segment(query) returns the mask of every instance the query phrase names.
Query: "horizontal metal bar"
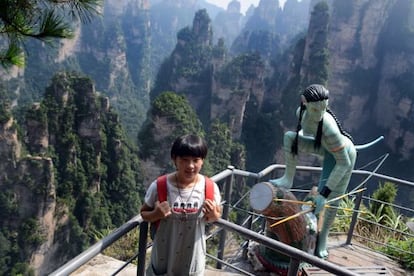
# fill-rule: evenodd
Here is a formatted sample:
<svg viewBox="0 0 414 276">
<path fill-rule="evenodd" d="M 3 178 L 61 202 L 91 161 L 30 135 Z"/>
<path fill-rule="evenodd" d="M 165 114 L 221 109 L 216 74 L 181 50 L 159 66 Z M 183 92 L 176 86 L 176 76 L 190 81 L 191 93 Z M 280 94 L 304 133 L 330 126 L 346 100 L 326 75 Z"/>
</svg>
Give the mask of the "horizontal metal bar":
<svg viewBox="0 0 414 276">
<path fill-rule="evenodd" d="M 223 179 L 232 174 L 240 176 L 244 176 L 256 178 L 261 178 L 264 176 L 269 174 L 275 170 L 287 168 L 285 165 L 277 164 L 272 164 L 267 167 L 258 173 L 251 172 L 237 169 L 232 166 L 227 166 L 229 168 L 211 177 L 214 181 L 218 181 Z M 351 174 L 362 175 L 369 175 L 374 176 L 378 178 L 414 187 L 414 182 L 400 179 L 393 177 L 369 171 L 363 170 L 353 170 Z M 314 172 L 322 171 L 322 167 L 306 166 L 296 166 L 297 171 L 316 171 Z"/>
<path fill-rule="evenodd" d="M 86 263 L 101 252 L 107 247 L 116 241 L 121 237 L 139 225 L 143 221 L 141 216 L 137 215 L 124 224 L 120 227 L 116 229 L 107 236 L 92 246 L 52 273 L 50 276 L 64 276 L 68 275 Z"/>
<path fill-rule="evenodd" d="M 239 272 L 244 274 L 245 275 L 255 276 L 255 274 L 252 274 L 231 264 L 227 262 L 213 256 L 207 253 L 206 256 L 229 267 Z"/>
<path fill-rule="evenodd" d="M 222 219 L 220 219 L 214 223 L 219 226 L 238 233 L 250 239 L 260 243 L 265 246 L 277 251 L 294 259 L 304 261 L 339 276 L 356 276 L 358 275 L 344 268 L 309 254 L 303 251 L 280 242 L 263 235 L 257 233 L 248 229 Z"/>
</svg>

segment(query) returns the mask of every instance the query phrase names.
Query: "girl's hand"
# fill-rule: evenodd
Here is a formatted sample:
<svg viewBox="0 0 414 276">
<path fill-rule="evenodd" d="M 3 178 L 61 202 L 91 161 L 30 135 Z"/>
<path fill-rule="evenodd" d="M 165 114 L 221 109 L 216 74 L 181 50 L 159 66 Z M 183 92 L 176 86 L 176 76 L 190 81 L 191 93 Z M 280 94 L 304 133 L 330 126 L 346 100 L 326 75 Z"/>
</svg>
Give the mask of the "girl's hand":
<svg viewBox="0 0 414 276">
<path fill-rule="evenodd" d="M 221 206 L 216 204 L 213 200 L 209 199 L 206 199 L 203 206 L 204 219 L 208 222 L 213 222 L 217 220 L 217 219 L 221 217 Z"/>
<path fill-rule="evenodd" d="M 161 219 L 168 217 L 170 214 L 171 216 L 171 209 L 169 205 L 168 201 L 161 202 L 161 203 L 158 201 L 156 201 L 154 210 L 156 214 L 156 216 L 160 218 Z"/>
</svg>

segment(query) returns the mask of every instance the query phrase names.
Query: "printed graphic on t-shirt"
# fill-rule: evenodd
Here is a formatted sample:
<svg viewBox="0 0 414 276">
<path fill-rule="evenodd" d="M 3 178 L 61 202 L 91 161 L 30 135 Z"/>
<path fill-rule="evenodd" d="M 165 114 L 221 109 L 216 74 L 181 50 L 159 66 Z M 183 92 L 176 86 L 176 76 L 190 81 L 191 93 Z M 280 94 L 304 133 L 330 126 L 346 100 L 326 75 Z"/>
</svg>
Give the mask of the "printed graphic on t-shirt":
<svg viewBox="0 0 414 276">
<path fill-rule="evenodd" d="M 197 213 L 199 208 L 199 203 L 198 201 L 190 202 L 182 202 L 177 200 L 177 201 L 174 202 L 172 210 L 176 213 Z"/>
</svg>

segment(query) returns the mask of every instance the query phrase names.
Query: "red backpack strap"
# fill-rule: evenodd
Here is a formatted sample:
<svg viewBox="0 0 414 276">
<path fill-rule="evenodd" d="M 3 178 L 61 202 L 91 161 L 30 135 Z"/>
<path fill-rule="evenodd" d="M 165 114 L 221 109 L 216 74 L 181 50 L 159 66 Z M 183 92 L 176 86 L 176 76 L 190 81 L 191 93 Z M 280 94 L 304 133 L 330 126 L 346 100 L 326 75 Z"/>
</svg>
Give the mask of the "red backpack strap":
<svg viewBox="0 0 414 276">
<path fill-rule="evenodd" d="M 157 178 L 157 188 L 158 198 L 159 202 L 162 202 L 167 200 L 167 175 L 162 175 Z"/>
<path fill-rule="evenodd" d="M 156 182 L 157 186 L 158 201 L 161 202 L 166 201 L 167 199 L 167 175 L 163 175 L 158 177 Z M 158 221 L 154 221 L 154 222 L 150 224 L 150 235 L 153 240 L 155 237 L 156 231 L 160 223 L 159 219 Z"/>
<path fill-rule="evenodd" d="M 206 176 L 205 177 L 205 199 L 209 199 L 214 200 L 214 184 L 213 180 Z"/>
<path fill-rule="evenodd" d="M 157 189 L 159 203 L 167 200 L 167 175 L 162 175 L 157 178 Z M 205 177 L 205 199 L 209 199 L 214 200 L 214 184 L 213 180 L 206 176 Z"/>
</svg>

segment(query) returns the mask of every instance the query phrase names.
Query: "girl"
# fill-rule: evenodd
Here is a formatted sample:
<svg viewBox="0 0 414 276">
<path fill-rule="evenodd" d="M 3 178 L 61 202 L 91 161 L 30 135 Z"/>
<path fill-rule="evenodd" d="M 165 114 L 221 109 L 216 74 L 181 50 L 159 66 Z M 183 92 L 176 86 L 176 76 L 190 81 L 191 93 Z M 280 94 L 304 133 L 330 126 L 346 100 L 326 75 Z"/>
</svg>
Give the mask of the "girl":
<svg viewBox="0 0 414 276">
<path fill-rule="evenodd" d="M 217 220 L 221 215 L 221 198 L 218 185 L 199 173 L 207 154 L 207 145 L 201 137 L 194 135 L 185 135 L 176 139 L 171 149 L 171 158 L 177 170 L 166 175 L 167 201 L 158 202 L 157 180 L 150 184 L 145 197 L 145 201 L 141 209 L 141 215 L 144 220 L 150 222 L 160 221 L 156 232 L 151 253 L 151 262 L 147 270 L 147 275 L 204 275 L 206 247 L 205 238 L 205 223 Z M 207 180 L 212 182 L 214 190 L 214 199 L 205 198 Z"/>
</svg>

